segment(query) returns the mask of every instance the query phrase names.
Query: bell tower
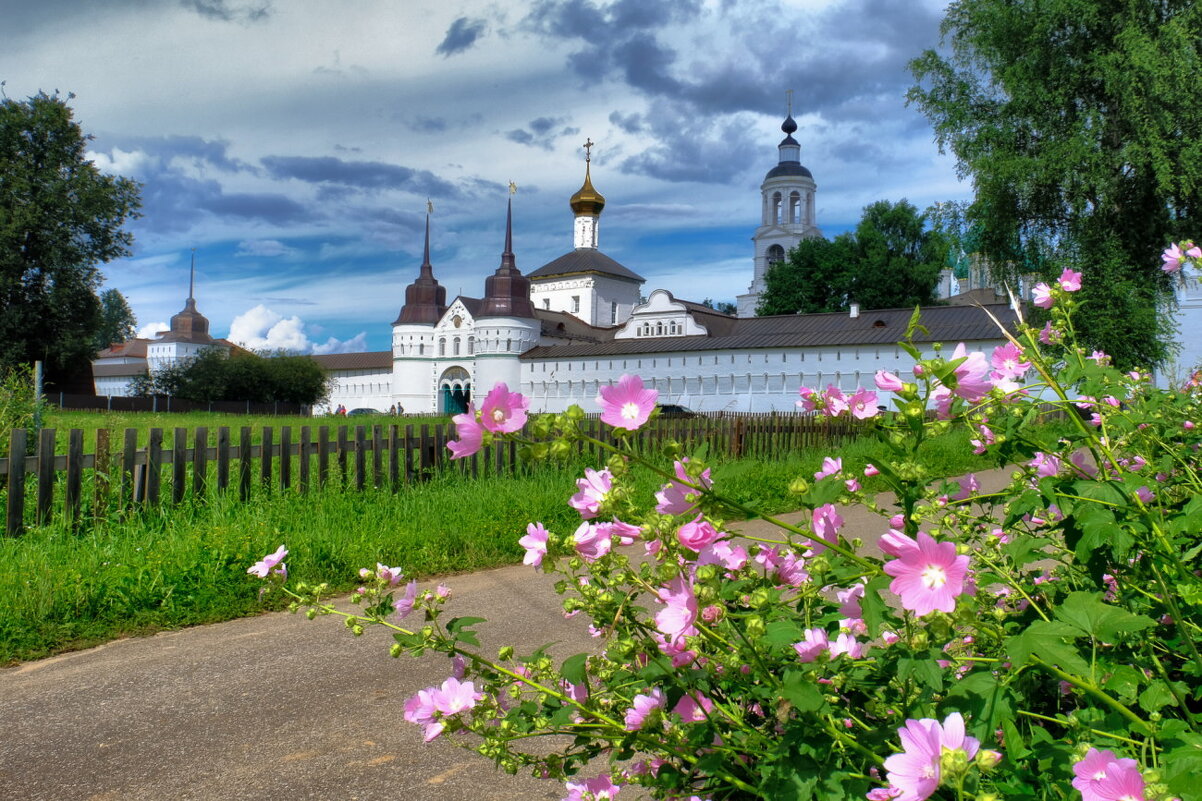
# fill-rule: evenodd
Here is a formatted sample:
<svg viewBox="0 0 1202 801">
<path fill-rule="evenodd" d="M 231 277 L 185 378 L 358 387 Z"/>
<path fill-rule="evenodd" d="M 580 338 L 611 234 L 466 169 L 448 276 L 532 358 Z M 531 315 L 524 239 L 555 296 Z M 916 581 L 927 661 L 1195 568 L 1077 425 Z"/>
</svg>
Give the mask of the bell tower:
<svg viewBox="0 0 1202 801">
<path fill-rule="evenodd" d="M 590 171 L 592 142 L 589 138 L 584 145 L 586 152 L 586 174 L 583 185 L 570 199 L 570 204 L 575 216 L 573 232 L 573 244 L 575 249 L 598 249 L 598 235 L 599 217 L 605 205 L 605 198 L 592 186 Z"/>
</svg>

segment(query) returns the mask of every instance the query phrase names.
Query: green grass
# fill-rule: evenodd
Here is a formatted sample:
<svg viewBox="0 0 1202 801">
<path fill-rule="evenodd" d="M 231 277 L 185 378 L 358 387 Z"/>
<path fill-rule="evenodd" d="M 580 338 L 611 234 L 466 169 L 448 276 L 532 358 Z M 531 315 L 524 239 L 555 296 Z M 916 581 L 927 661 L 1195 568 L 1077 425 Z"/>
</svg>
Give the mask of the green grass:
<svg viewBox="0 0 1202 801">
<path fill-rule="evenodd" d="M 250 503 L 240 503 L 233 492 L 198 504 L 140 512 L 123 520 L 85 519 L 73 530 L 61 524 L 32 529 L 21 537 L 0 541 L 0 664 L 41 657 L 126 636 L 228 619 L 262 611 L 257 582 L 246 575 L 248 565 L 285 543 L 291 551 L 288 563 L 293 574 L 309 581 L 325 581 L 344 591 L 357 585 L 357 570 L 378 561 L 403 568 L 407 575 L 418 578 L 488 568 L 520 561 L 522 550 L 516 543 L 529 521 L 540 521 L 554 532 L 569 533 L 580 520 L 566 502 L 587 462 L 579 460 L 559 467 L 541 466 L 519 475 L 478 479 L 450 471 L 392 494 L 384 490 L 352 491 L 332 487 L 302 496 L 292 492 L 254 495 Z M 860 473 L 876 446 L 871 440 L 859 440 L 835 448 L 793 454 L 781 460 L 714 460 L 715 487 L 770 514 L 789 511 L 797 505 L 786 489 L 795 477 L 811 478 L 825 455 L 841 455 L 846 469 Z M 930 443 L 923 457 L 934 474 L 954 475 L 985 466 L 971 451 L 966 433 L 954 432 Z M 650 505 L 659 481 L 642 472 L 638 494 Z"/>
</svg>

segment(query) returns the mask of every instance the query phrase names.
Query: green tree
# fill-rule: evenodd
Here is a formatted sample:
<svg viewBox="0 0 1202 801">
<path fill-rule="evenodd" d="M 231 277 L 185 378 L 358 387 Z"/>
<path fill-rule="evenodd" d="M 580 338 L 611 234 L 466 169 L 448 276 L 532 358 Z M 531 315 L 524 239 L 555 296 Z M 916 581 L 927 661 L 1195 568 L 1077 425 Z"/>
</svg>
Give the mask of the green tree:
<svg viewBox="0 0 1202 801">
<path fill-rule="evenodd" d="M 733 316 L 737 315 L 737 304 L 730 301 L 715 301 L 711 298 L 707 297 L 701 301 L 701 305 L 710 308 L 720 313 Z"/>
<path fill-rule="evenodd" d="M 928 51 L 910 64 L 918 83 L 908 94 L 932 122 L 939 147 L 955 154 L 961 174 L 972 179 L 976 195 L 967 215 L 995 277 L 1012 283 L 1022 273 L 1042 269 L 1049 278 L 1067 264 L 1086 273 L 1080 297 L 1086 306 L 1074 321 L 1083 344 L 1108 351 L 1122 367 L 1159 364 L 1167 357 L 1169 281 L 1158 268 L 1158 254 L 1171 239 L 1197 236 L 1202 208 L 1202 7 L 1191 0 L 1049 0 L 1039 3 L 1017 3 L 1012 0 L 958 0 L 952 3 L 942 26 L 947 52 Z"/>
<path fill-rule="evenodd" d="M 802 240 L 788 255 L 787 259 L 770 267 L 765 276 L 766 289 L 758 309 L 759 314 L 785 314 L 845 311 L 853 301 L 865 309 L 895 308 L 934 304 L 939 271 L 945 267 L 948 246 L 941 235 L 927 228 L 925 215 L 904 199 L 895 204 L 882 200 L 865 207 L 861 220 L 854 231 L 829 240 L 819 238 Z"/>
<path fill-rule="evenodd" d="M 94 350 L 99 351 L 114 343 L 122 343 L 136 336 L 137 320 L 125 297 L 118 289 L 108 289 L 99 296 L 100 308 L 100 326 L 93 344 Z"/>
<path fill-rule="evenodd" d="M 74 120 L 66 99 L 41 93 L 24 101 L 0 98 L 0 366 L 13 366 L 43 360 L 49 378 L 62 380 L 88 365 L 102 318 L 97 292 L 100 282 L 99 264 L 129 254 L 132 237 L 122 227 L 139 210 L 139 184 L 129 179 L 104 175 L 84 155 L 89 138 Z"/>
<path fill-rule="evenodd" d="M 327 399 L 330 391 L 330 379 L 319 365 L 309 357 L 281 353 L 264 355 L 242 352 L 230 355 L 222 347 L 207 348 L 191 358 L 166 366 L 135 382 L 133 393 L 143 396 L 161 394 L 199 402 L 224 401 L 248 401 L 256 403 L 278 403 L 314 404 Z"/>
</svg>

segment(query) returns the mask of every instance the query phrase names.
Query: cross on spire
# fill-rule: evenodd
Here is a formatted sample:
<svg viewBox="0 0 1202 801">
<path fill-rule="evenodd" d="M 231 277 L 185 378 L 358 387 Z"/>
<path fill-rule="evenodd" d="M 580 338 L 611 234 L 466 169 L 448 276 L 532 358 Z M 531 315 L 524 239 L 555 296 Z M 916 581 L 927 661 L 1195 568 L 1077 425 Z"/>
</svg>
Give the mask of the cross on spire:
<svg viewBox="0 0 1202 801">
<path fill-rule="evenodd" d="M 791 116 L 792 108 L 792 101 L 793 89 L 786 90 L 787 102 L 787 116 Z"/>
<path fill-rule="evenodd" d="M 587 138 L 583 146 L 586 151 L 586 162 L 591 162 L 591 149 L 594 145 L 591 140 L 591 138 Z"/>
</svg>

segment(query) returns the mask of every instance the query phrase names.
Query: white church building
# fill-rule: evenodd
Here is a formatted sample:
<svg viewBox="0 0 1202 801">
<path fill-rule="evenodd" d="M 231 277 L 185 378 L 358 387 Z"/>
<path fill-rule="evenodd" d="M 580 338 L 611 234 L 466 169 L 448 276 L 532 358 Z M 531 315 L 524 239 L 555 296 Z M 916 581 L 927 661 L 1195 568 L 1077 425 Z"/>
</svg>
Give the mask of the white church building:
<svg viewBox="0 0 1202 801">
<path fill-rule="evenodd" d="M 755 316 L 768 268 L 803 239 L 822 235 L 815 216 L 815 177 L 802 164 L 792 116 L 783 122 L 778 163 L 768 171 L 761 186 L 761 225 L 755 230 L 752 278 L 747 292 L 738 296 L 738 316 L 724 314 L 661 289 L 646 291 L 644 277 L 599 250 L 599 224 L 606 200 L 592 185 L 588 141 L 583 185 L 570 199 L 573 250 L 523 275 L 512 248 L 513 215 L 510 201 L 499 267 L 484 279 L 482 296 L 448 298 L 430 261 L 430 229 L 427 217 L 423 260 L 413 281 L 405 287 L 398 316 L 391 324 L 391 349 L 384 351 L 312 356 L 334 379 L 331 398 L 318 412 L 336 408 L 402 409 L 407 413 L 458 413 L 501 381 L 530 398 L 532 411 L 560 411 L 575 403 L 591 411 L 599 388 L 631 372 L 659 390 L 661 403 L 678 404 L 699 412 L 793 412 L 800 387 L 838 386 L 845 391 L 871 385 L 876 370 L 885 369 L 909 379 L 912 360 L 895 344 L 904 337 L 912 309 L 874 310 L 828 314 Z M 948 305 L 924 308 L 918 345 L 965 343 L 970 349 L 987 350 L 1005 342 L 986 310 L 1008 326 L 1016 321 L 1015 311 L 979 274 L 961 283 L 948 271 L 940 278 L 939 295 Z M 157 341 L 135 340 L 102 352 L 93 366 L 98 394 L 128 394 L 128 381 L 158 358 L 183 358 L 199 347 L 231 345 L 208 336 L 208 321 L 196 311 L 191 291 L 185 307 Z M 1184 333 L 1202 328 L 1202 287 L 1193 276 L 1179 289 L 1178 323 Z M 1202 361 L 1202 339 L 1184 334 L 1183 369 Z"/>
</svg>

